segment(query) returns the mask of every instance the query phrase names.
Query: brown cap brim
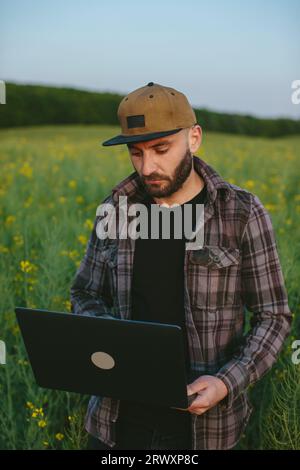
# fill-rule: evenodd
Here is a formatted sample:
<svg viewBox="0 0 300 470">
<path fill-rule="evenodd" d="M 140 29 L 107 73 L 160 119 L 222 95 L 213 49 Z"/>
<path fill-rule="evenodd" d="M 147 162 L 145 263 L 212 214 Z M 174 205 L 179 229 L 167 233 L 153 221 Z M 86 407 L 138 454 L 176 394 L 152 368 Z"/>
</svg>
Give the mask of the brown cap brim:
<svg viewBox="0 0 300 470">
<path fill-rule="evenodd" d="M 177 129 L 175 129 L 168 131 L 157 132 L 146 134 L 134 135 L 130 136 L 118 135 L 110 139 L 103 142 L 102 143 L 103 146 L 109 146 L 122 144 L 133 143 L 139 142 L 146 141 L 170 135 L 178 132 L 183 129 L 181 128 Z"/>
</svg>

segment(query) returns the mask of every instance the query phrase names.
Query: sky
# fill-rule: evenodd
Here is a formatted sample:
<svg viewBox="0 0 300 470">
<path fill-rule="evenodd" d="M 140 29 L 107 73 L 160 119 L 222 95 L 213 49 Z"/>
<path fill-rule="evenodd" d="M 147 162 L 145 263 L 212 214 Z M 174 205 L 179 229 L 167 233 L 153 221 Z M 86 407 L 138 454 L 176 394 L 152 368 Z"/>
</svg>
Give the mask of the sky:
<svg viewBox="0 0 300 470">
<path fill-rule="evenodd" d="M 262 117 L 287 117 L 300 118 L 300 104 L 292 104 L 292 81 L 300 79 L 300 0 L 208 0 L 161 1 L 111 0 L 0 0 L 0 79 L 17 83 L 35 83 L 125 94 L 145 85 L 150 81 L 174 88 L 184 93 L 194 107 L 203 107 L 216 111 L 256 115 Z"/>
</svg>

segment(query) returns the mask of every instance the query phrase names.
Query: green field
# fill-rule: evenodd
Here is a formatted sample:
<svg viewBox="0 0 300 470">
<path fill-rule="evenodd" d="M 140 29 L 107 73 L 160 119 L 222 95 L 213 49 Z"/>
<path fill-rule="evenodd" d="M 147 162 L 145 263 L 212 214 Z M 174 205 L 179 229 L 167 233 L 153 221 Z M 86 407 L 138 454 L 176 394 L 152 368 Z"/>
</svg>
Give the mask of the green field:
<svg viewBox="0 0 300 470">
<path fill-rule="evenodd" d="M 35 385 L 14 315 L 15 305 L 66 311 L 70 310 L 69 293 L 70 283 L 83 256 L 95 215 L 96 208 L 114 185 L 133 171 L 126 146 L 102 147 L 100 142 L 120 132 L 118 128 L 99 126 L 54 126 L 50 127 L 0 130 L 0 160 L 1 164 L 0 185 L 0 209 L 1 227 L 0 244 L 1 268 L 0 297 L 1 301 L 0 338 L 7 344 L 7 365 L 0 365 L 0 449 L 82 449 L 86 443 L 86 434 L 82 424 L 88 397 L 62 392 L 43 390 Z M 289 297 L 289 304 L 294 316 L 293 330 L 276 365 L 251 391 L 251 400 L 255 409 L 245 434 L 240 441 L 240 449 L 300 449 L 300 367 L 291 363 L 291 342 L 300 336 L 299 316 L 300 304 L 299 282 L 300 278 L 300 137 L 273 139 L 254 138 L 208 133 L 204 133 L 203 143 L 197 154 L 216 169 L 225 179 L 258 195 L 272 217 Z"/>
</svg>

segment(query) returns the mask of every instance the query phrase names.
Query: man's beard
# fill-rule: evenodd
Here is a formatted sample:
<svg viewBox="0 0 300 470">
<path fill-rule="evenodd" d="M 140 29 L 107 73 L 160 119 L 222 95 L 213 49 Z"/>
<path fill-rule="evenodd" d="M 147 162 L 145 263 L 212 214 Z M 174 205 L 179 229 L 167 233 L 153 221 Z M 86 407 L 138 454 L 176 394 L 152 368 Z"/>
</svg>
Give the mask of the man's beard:
<svg viewBox="0 0 300 470">
<path fill-rule="evenodd" d="M 162 178 L 161 176 L 153 174 L 147 177 L 147 180 L 141 175 L 141 180 L 145 189 L 149 195 L 153 196 L 158 198 L 171 196 L 171 195 L 179 190 L 190 174 L 192 168 L 193 162 L 193 156 L 188 147 L 183 158 L 175 169 L 173 177 L 166 177 Z M 163 188 L 158 185 L 153 184 L 151 185 L 146 183 L 145 181 L 155 180 L 156 179 L 164 182 Z"/>
</svg>

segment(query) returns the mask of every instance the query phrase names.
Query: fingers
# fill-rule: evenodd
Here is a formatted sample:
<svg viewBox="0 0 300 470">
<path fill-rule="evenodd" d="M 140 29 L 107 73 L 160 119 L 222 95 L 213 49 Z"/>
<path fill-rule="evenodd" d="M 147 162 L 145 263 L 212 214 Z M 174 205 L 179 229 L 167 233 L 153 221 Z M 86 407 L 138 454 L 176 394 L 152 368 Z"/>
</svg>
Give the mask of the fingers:
<svg viewBox="0 0 300 470">
<path fill-rule="evenodd" d="M 206 411 L 211 405 L 208 394 L 204 391 L 197 394 L 197 396 L 190 405 L 188 409 L 191 411 L 193 411 L 196 409 L 202 409 L 202 408 Z"/>
<path fill-rule="evenodd" d="M 206 412 L 209 408 L 209 407 L 205 408 L 201 408 L 189 409 L 189 412 L 192 414 L 200 415 Z"/>
<path fill-rule="evenodd" d="M 189 396 L 200 391 L 205 389 L 208 385 L 206 381 L 197 379 L 197 380 L 187 386 L 187 395 Z"/>
</svg>

